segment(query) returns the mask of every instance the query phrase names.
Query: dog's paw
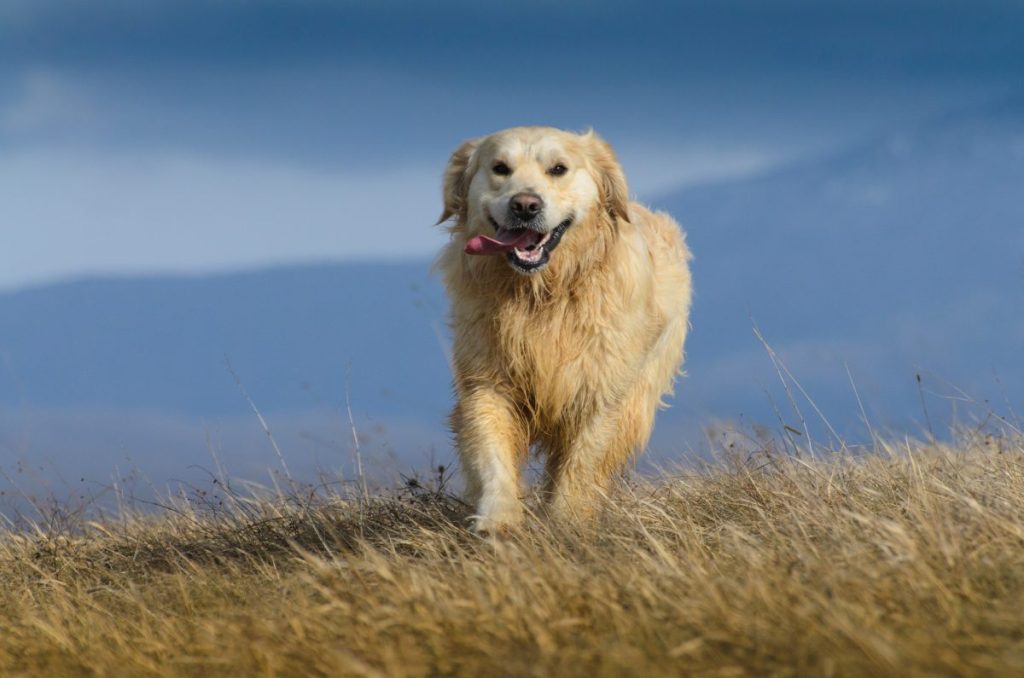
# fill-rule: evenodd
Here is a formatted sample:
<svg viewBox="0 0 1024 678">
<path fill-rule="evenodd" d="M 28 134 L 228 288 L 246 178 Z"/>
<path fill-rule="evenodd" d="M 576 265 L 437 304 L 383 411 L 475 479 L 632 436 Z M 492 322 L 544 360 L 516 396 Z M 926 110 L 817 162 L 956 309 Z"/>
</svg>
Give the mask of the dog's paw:
<svg viewBox="0 0 1024 678">
<path fill-rule="evenodd" d="M 574 493 L 559 491 L 550 497 L 544 509 L 544 514 L 547 519 L 555 524 L 564 525 L 584 525 L 592 521 L 604 505 L 605 498 L 596 492 Z"/>
<path fill-rule="evenodd" d="M 519 529 L 523 521 L 522 510 L 506 512 L 496 515 L 477 515 L 472 517 L 470 528 L 472 532 L 481 537 L 499 539 L 506 539 Z"/>
</svg>

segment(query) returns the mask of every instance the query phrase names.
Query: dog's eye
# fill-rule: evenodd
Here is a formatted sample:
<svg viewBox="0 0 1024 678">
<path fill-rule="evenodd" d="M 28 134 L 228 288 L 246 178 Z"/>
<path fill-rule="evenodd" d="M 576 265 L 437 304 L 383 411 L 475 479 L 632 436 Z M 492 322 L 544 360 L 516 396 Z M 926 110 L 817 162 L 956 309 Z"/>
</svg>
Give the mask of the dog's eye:
<svg viewBox="0 0 1024 678">
<path fill-rule="evenodd" d="M 498 175 L 505 176 L 511 174 L 511 170 L 508 165 L 502 162 L 500 162 L 495 164 L 492 168 L 493 172 Z"/>
<path fill-rule="evenodd" d="M 558 163 L 550 168 L 547 173 L 552 176 L 561 176 L 565 174 L 569 169 L 562 163 Z"/>
</svg>

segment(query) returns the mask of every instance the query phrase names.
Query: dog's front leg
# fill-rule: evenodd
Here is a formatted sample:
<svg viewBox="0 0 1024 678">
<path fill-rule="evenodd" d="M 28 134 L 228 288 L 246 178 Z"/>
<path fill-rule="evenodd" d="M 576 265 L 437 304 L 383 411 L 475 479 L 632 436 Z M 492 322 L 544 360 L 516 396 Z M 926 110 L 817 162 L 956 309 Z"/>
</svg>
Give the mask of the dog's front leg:
<svg viewBox="0 0 1024 678">
<path fill-rule="evenodd" d="M 482 386 L 461 395 L 453 414 L 453 426 L 466 484 L 467 496 L 474 508 L 473 527 L 475 532 L 495 534 L 516 526 L 523 521 L 523 508 L 519 498 L 520 480 L 520 466 L 527 453 L 528 443 L 523 421 L 513 403 L 492 388 Z"/>
<path fill-rule="evenodd" d="M 567 432 L 567 439 L 549 451 L 546 467 L 545 490 L 548 514 L 559 521 L 576 522 L 590 518 L 610 490 L 614 474 L 621 469 L 630 456 L 630 447 L 618 432 L 622 414 L 614 407 L 606 407 L 592 414 L 575 431 Z"/>
</svg>

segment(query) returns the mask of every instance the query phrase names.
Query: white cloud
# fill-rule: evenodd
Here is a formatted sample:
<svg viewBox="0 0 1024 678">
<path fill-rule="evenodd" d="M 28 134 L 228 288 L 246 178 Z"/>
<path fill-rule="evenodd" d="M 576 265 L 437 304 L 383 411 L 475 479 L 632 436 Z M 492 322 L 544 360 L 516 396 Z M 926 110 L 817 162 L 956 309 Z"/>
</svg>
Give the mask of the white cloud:
<svg viewBox="0 0 1024 678">
<path fill-rule="evenodd" d="M 291 167 L 179 155 L 121 155 L 38 150 L 5 156 L 0 162 L 0 185 L 5 195 L 0 203 L 0 221 L 5 243 L 0 256 L 0 288 L 43 280 L 97 272 L 203 271 L 303 260 L 423 257 L 437 250 L 444 241 L 443 228 L 432 226 L 440 210 L 440 168 L 408 167 L 374 173 L 316 172 Z"/>
<path fill-rule="evenodd" d="M 679 148 L 667 147 L 658 148 L 625 145 L 618 148 L 618 155 L 625 169 L 633 192 L 645 198 L 683 187 L 740 178 L 764 171 L 791 158 L 779 152 L 752 147 L 688 146 Z"/>
</svg>

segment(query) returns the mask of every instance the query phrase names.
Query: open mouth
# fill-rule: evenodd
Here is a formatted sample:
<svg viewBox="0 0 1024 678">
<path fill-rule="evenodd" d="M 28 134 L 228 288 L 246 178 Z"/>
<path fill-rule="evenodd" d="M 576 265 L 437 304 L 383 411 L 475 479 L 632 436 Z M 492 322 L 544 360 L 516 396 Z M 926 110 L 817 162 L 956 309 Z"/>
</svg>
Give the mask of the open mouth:
<svg viewBox="0 0 1024 678">
<path fill-rule="evenodd" d="M 533 272 L 539 270 L 548 262 L 550 253 L 559 243 L 563 234 L 573 222 L 572 217 L 565 220 L 550 232 L 542 233 L 528 227 L 507 228 L 499 225 L 489 214 L 488 218 L 495 231 L 494 237 L 480 235 L 473 238 L 467 243 L 465 251 L 470 254 L 505 254 L 507 259 L 513 267 L 522 272 Z"/>
</svg>

